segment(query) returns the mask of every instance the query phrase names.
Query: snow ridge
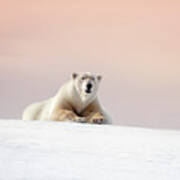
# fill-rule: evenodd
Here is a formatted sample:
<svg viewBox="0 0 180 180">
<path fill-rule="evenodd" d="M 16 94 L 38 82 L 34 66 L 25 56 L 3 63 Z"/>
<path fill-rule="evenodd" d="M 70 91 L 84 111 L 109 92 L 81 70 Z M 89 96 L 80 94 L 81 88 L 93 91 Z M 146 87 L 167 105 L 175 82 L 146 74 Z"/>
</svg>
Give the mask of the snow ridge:
<svg viewBox="0 0 180 180">
<path fill-rule="evenodd" d="M 180 180 L 180 132 L 177 131 L 155 130 L 139 128 L 124 127 L 109 125 L 96 125 L 72 123 L 47 122 L 35 121 L 9 120 L 0 120 L 0 180 L 45 180 L 93 180 L 91 179 L 104 180 L 116 179 L 129 180 L 135 179 L 142 180 Z"/>
</svg>

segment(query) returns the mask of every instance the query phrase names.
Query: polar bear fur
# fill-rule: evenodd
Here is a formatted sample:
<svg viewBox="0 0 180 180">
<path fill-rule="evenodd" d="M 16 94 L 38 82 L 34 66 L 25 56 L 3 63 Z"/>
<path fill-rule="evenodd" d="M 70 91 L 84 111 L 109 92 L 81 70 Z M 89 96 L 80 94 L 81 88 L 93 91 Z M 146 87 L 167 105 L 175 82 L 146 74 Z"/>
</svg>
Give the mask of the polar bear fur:
<svg viewBox="0 0 180 180">
<path fill-rule="evenodd" d="M 103 78 L 99 75 L 94 75 L 90 73 L 85 73 L 81 74 L 73 73 L 70 81 L 63 85 L 59 90 L 55 96 L 47 100 L 37 103 L 31 105 L 26 108 L 23 114 L 23 120 L 42 120 L 65 121 L 71 121 L 89 123 L 105 124 L 110 123 L 110 118 L 100 103 L 97 97 L 97 93 L 100 81 Z"/>
</svg>

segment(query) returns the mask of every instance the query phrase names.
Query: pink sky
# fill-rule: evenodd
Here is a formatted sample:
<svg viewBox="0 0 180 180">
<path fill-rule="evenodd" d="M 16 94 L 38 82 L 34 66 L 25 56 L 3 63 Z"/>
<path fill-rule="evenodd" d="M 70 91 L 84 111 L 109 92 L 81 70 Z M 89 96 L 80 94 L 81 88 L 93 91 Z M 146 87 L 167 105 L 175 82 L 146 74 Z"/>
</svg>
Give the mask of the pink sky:
<svg viewBox="0 0 180 180">
<path fill-rule="evenodd" d="M 0 117 L 5 118 L 20 118 L 23 108 L 28 104 L 34 101 L 46 98 L 54 94 L 59 86 L 70 77 L 68 75 L 75 71 L 89 71 L 101 73 L 104 77 L 99 93 L 102 100 L 108 110 L 113 114 L 115 122 L 122 125 L 132 125 L 153 127 L 180 128 L 180 36 L 180 1 L 176 0 L 166 1 L 159 0 L 153 1 L 139 1 L 135 0 L 117 1 L 113 0 L 105 1 L 75 1 L 71 0 L 67 1 L 50 0 L 44 1 L 37 0 L 25 1 L 21 0 L 13 1 L 7 0 L 1 3 L 0 12 L 0 76 L 1 88 Z"/>
</svg>

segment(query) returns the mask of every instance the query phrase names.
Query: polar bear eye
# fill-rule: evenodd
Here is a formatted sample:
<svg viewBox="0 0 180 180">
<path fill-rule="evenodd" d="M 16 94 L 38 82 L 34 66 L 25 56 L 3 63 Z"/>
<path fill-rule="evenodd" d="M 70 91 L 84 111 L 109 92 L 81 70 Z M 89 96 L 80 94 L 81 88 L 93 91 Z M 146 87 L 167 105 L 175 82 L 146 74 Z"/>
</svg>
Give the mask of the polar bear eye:
<svg viewBox="0 0 180 180">
<path fill-rule="evenodd" d="M 95 78 L 93 77 L 90 78 L 92 79 L 90 80 L 95 81 Z"/>
<path fill-rule="evenodd" d="M 85 80 L 86 76 L 85 78 L 84 76 L 80 79 Z"/>
</svg>

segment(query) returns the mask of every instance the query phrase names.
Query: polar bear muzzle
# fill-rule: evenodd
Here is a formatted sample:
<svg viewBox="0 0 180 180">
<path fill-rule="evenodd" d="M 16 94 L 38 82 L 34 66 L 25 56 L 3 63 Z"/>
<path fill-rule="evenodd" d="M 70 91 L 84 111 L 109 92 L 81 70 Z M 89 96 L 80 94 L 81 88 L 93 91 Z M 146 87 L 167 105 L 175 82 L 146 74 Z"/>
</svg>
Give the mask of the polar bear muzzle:
<svg viewBox="0 0 180 180">
<path fill-rule="evenodd" d="M 90 94 L 93 86 L 91 83 L 88 83 L 86 87 L 86 93 Z"/>
</svg>

